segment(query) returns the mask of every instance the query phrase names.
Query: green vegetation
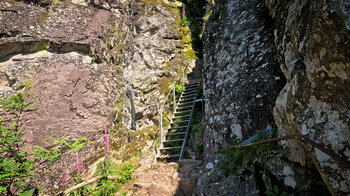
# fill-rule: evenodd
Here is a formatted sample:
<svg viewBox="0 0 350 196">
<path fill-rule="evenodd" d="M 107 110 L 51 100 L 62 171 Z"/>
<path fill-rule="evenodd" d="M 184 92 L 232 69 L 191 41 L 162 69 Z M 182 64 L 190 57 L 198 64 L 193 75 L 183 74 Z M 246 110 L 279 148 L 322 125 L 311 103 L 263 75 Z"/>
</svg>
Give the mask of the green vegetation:
<svg viewBox="0 0 350 196">
<path fill-rule="evenodd" d="M 263 14 L 267 12 L 268 14 L 268 9 L 264 1 L 262 1 L 259 6 L 258 8 L 258 12 L 259 14 Z"/>
<path fill-rule="evenodd" d="M 107 162 L 103 161 L 98 164 L 98 168 L 95 174 L 102 177 L 95 185 L 88 185 L 81 188 L 70 193 L 71 196 L 86 195 L 101 196 L 105 196 L 112 195 L 120 190 L 123 186 L 126 183 L 132 179 L 132 175 L 135 167 L 130 161 L 125 162 L 121 165 L 117 165 L 110 161 Z M 109 179 L 108 176 L 116 176 L 116 179 Z M 127 191 L 123 190 L 122 195 L 127 193 Z"/>
<path fill-rule="evenodd" d="M 182 84 L 176 84 L 175 82 L 175 101 L 178 102 L 182 93 L 184 89 L 184 85 L 183 87 Z M 170 101 L 171 106 L 170 107 L 174 106 L 173 105 L 173 94 L 171 94 L 171 103 Z"/>
<path fill-rule="evenodd" d="M 268 143 L 266 144 L 262 144 L 245 147 L 237 148 L 224 148 L 220 150 L 221 154 L 225 155 L 226 158 L 221 162 L 220 167 L 225 170 L 226 174 L 227 175 L 231 175 L 236 174 L 237 169 L 242 166 L 245 160 L 251 157 L 261 157 L 261 158 L 266 160 L 270 158 L 271 154 L 269 154 L 269 150 L 273 149 L 275 147 L 274 144 Z M 233 140 L 233 145 L 238 145 L 239 141 L 236 139 Z M 265 136 L 259 140 L 264 140 L 266 136 Z"/>
<path fill-rule="evenodd" d="M 64 3 L 59 0 L 52 0 L 52 5 L 54 6 L 63 4 Z"/>
<path fill-rule="evenodd" d="M 273 191 L 271 190 L 266 191 L 265 194 L 268 196 L 286 196 L 289 195 L 285 192 L 282 192 L 280 195 L 279 191 L 280 193 L 278 186 L 276 185 L 274 185 L 274 187 Z"/>
<path fill-rule="evenodd" d="M 186 15 L 183 15 L 181 21 L 181 25 L 184 26 L 189 26 L 190 24 L 190 23 L 187 19 Z"/>
<path fill-rule="evenodd" d="M 117 110 L 117 116 L 116 121 L 115 125 L 116 123 L 116 128 L 112 130 L 115 130 L 113 131 L 119 130 L 122 125 L 121 122 L 122 124 L 123 108 L 123 99 L 121 95 L 117 98 L 115 105 L 115 106 Z"/>
<path fill-rule="evenodd" d="M 33 80 L 27 80 L 25 87 L 15 87 L 19 90 L 23 90 L 20 93 L 13 95 L 7 99 L 0 99 L 0 113 L 2 118 L 0 120 L 0 128 L 1 132 L 0 139 L 0 155 L 2 159 L 0 161 L 0 193 L 10 195 L 28 195 L 37 194 L 41 188 L 36 186 L 34 182 L 39 176 L 34 173 L 35 166 L 40 165 L 46 162 L 53 162 L 59 160 L 62 156 L 64 150 L 68 151 L 69 154 L 83 147 L 89 141 L 85 138 L 81 138 L 70 144 L 65 140 L 65 136 L 59 139 L 48 137 L 51 143 L 43 142 L 48 147 L 38 146 L 34 146 L 34 151 L 29 151 L 24 144 L 25 141 L 21 138 L 25 132 L 19 129 L 23 126 L 22 118 L 25 113 L 36 111 L 37 109 L 33 108 L 36 102 L 36 99 L 29 99 L 32 94 L 29 90 L 33 87 Z M 53 168 L 46 169 L 46 173 L 50 173 Z"/>
<path fill-rule="evenodd" d="M 191 127 L 191 131 L 192 135 L 194 133 L 199 133 L 200 136 L 203 136 L 204 129 L 204 125 L 202 123 L 203 113 L 202 115 L 201 111 L 196 108 L 195 108 L 192 120 Z"/>
</svg>

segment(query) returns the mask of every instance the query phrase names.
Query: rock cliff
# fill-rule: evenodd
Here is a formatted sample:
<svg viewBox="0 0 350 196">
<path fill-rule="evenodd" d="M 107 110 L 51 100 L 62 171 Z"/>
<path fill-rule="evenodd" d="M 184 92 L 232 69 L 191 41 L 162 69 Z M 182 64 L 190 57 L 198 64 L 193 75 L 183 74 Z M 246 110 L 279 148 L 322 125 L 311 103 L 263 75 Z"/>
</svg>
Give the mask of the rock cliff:
<svg viewBox="0 0 350 196">
<path fill-rule="evenodd" d="M 176 6 L 168 2 L 158 1 L 73 1 L 22 1 L 6 0 L 0 2 L 0 58 L 1 80 L 0 97 L 6 97 L 17 92 L 15 86 L 23 86 L 27 79 L 34 78 L 33 97 L 38 99 L 36 106 L 39 110 L 26 116 L 22 127 L 25 131 L 24 138 L 30 146 L 41 144 L 46 140 L 46 136 L 61 137 L 65 135 L 67 140 L 71 141 L 84 136 L 95 142 L 79 152 L 78 159 L 84 162 L 86 173 L 89 166 L 103 156 L 103 131 L 107 129 L 117 131 L 113 145 L 114 150 L 124 149 L 121 154 L 135 153 L 143 148 L 151 138 L 148 134 L 155 134 L 157 124 L 158 106 L 160 102 L 164 102 L 165 94 L 169 89 L 169 85 L 178 78 L 179 66 L 183 64 L 181 35 L 179 31 L 179 12 Z M 63 160 L 57 163 L 51 173 L 52 179 L 45 175 L 41 177 L 41 184 L 50 182 L 45 191 L 51 193 L 60 189 L 63 170 L 72 171 L 77 160 L 76 156 L 66 154 Z M 133 145 L 128 150 L 127 142 Z M 120 156 L 121 160 L 130 157 Z"/>
<path fill-rule="evenodd" d="M 281 92 L 276 102 L 274 113 L 279 135 L 301 134 L 310 136 L 313 140 L 338 154 L 345 160 L 350 161 L 350 145 L 349 141 L 350 135 L 349 111 L 350 96 L 349 92 L 350 58 L 349 31 L 346 27 L 350 10 L 346 10 L 349 2 L 324 0 L 316 2 L 296 1 L 292 2 L 268 0 L 267 4 L 270 12 L 275 21 L 275 40 L 278 50 L 278 56 L 282 71 L 287 79 L 287 84 Z M 304 165 L 311 159 L 317 168 L 332 194 L 337 195 L 349 194 L 350 180 L 350 170 L 335 163 L 333 159 L 316 149 L 311 148 L 301 143 L 288 141 L 282 144 L 289 159 Z"/>
<path fill-rule="evenodd" d="M 281 141 L 283 148 L 270 149 L 268 153 L 274 157 L 264 160 L 263 153 L 254 158 L 245 157 L 245 162 L 235 175 L 227 177 L 222 169 L 222 163 L 227 158 L 219 151 L 227 146 L 224 140 L 233 142 L 235 137 L 241 140 L 253 135 L 258 130 L 262 130 L 268 125 L 277 126 L 278 136 L 295 135 L 304 135 L 336 153 L 345 160 L 349 161 L 349 89 L 349 31 L 346 26 L 348 21 L 347 2 L 324 1 L 320 2 L 298 1 L 250 1 L 231 0 L 213 2 L 213 11 L 206 24 L 203 37 L 204 47 L 203 55 L 204 71 L 204 95 L 206 99 L 206 128 L 204 134 L 204 150 L 206 171 L 199 180 L 196 195 L 207 195 L 244 194 L 253 195 L 262 194 L 276 184 L 285 192 L 311 191 L 314 186 L 323 187 L 312 183 L 323 180 L 333 195 L 347 195 L 349 190 L 349 169 L 337 164 L 334 160 L 324 153 L 296 140 Z M 239 191 L 234 185 L 240 184 Z M 280 160 L 275 162 L 276 156 Z M 269 19 L 269 13 L 273 20 Z M 300 179 L 301 174 L 304 178 Z"/>
<path fill-rule="evenodd" d="M 207 0 L 210 5 L 203 32 L 203 58 L 198 61 L 203 67 L 203 90 L 205 105 L 204 133 L 195 133 L 199 142 L 203 140 L 204 156 L 204 169 L 200 170 L 200 161 L 194 161 L 192 166 L 182 164 L 177 173 L 175 164 L 156 164 L 154 168 L 145 163 L 136 172 L 136 182 L 131 184 L 132 193 L 155 195 L 158 190 L 165 194 L 191 194 L 198 178 L 193 195 L 262 195 L 278 187 L 280 192 L 300 194 L 350 195 L 350 170 L 339 164 L 326 154 L 298 140 L 287 140 L 274 145 L 265 145 L 245 151 L 230 151 L 228 146 L 246 139 L 269 126 L 280 136 L 303 135 L 337 154 L 345 161 L 350 161 L 350 44 L 350 3 L 346 0 L 293 1 L 279 0 Z M 185 52 L 192 40 L 184 35 L 188 28 L 182 27 L 178 1 L 160 0 L 1 0 L 0 5 L 0 97 L 4 98 L 21 91 L 27 79 L 34 79 L 33 97 L 38 100 L 36 106 L 41 110 L 25 115 L 21 128 L 25 130 L 24 138 L 29 146 L 38 145 L 47 140 L 46 136 L 61 137 L 65 135 L 69 142 L 81 137 L 86 137 L 94 142 L 74 155 L 65 153 L 64 158 L 57 163 L 40 166 L 36 169 L 42 172 L 53 166 L 50 174 L 42 174 L 38 184 L 46 184 L 44 192 L 51 194 L 61 189 L 63 171 L 72 172 L 77 161 L 83 161 L 85 176 L 91 178 L 97 161 L 104 157 L 103 132 L 108 129 L 111 135 L 112 156 L 116 162 L 129 159 L 138 153 L 150 150 L 158 130 L 158 108 L 164 101 L 170 85 L 180 78 L 181 69 L 187 66 L 188 70 L 192 69 L 187 57 L 193 55 Z M 193 24 L 196 19 L 190 21 L 198 32 L 202 25 Z"/>
</svg>

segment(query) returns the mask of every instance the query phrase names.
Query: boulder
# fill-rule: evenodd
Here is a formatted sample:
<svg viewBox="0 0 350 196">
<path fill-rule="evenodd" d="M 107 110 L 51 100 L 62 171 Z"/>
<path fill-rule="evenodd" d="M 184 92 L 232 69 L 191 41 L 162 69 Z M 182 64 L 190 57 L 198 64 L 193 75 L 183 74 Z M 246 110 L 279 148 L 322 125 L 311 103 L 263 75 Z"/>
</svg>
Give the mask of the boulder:
<svg viewBox="0 0 350 196">
<path fill-rule="evenodd" d="M 318 2 L 295 1 L 287 3 L 274 0 L 266 0 L 270 13 L 275 18 L 275 41 L 278 48 L 278 56 L 281 68 L 288 82 L 278 97 L 274 111 L 274 117 L 278 126 L 278 132 L 280 136 L 296 134 L 308 136 L 317 143 L 336 153 L 345 161 L 350 161 L 350 145 L 349 141 L 350 133 L 349 96 L 350 73 L 349 30 L 346 26 L 349 12 L 346 2 L 340 1 L 323 0 Z M 322 152 L 297 141 L 287 141 L 282 143 L 290 160 L 306 165 L 308 161 L 312 160 L 333 195 L 344 195 L 349 194 L 350 180 L 350 170 L 341 166 L 330 157 Z"/>
</svg>

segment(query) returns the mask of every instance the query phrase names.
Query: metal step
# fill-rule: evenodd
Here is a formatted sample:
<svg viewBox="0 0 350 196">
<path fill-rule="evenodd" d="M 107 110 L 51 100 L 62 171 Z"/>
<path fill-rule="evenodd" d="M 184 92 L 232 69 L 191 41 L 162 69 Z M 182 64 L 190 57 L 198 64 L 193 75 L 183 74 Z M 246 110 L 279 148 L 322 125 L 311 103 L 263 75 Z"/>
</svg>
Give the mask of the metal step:
<svg viewBox="0 0 350 196">
<path fill-rule="evenodd" d="M 192 103 L 194 102 L 184 102 L 186 103 L 182 103 L 178 105 L 176 109 L 179 109 L 190 108 L 188 107 L 194 105 Z"/>
<path fill-rule="evenodd" d="M 199 83 L 193 83 L 189 84 L 185 84 L 185 87 L 194 86 L 199 86 Z"/>
<path fill-rule="evenodd" d="M 190 117 L 192 115 L 185 115 L 183 116 L 173 117 L 173 119 L 177 119 L 186 118 Z"/>
<path fill-rule="evenodd" d="M 194 97 L 186 98 L 184 100 L 183 96 L 180 100 L 180 101 L 184 101 L 196 99 L 196 97 L 192 96 Z"/>
<path fill-rule="evenodd" d="M 174 133 L 167 133 L 166 136 L 174 136 L 179 135 L 186 134 L 186 132 L 176 132 Z"/>
<path fill-rule="evenodd" d="M 180 97 L 182 98 L 195 97 L 196 97 L 196 93 L 192 93 L 194 94 L 190 94 L 185 96 Z"/>
<path fill-rule="evenodd" d="M 171 125 L 174 124 L 186 123 L 187 122 L 188 124 L 189 120 L 184 120 L 186 121 L 179 121 L 170 123 Z"/>
<path fill-rule="evenodd" d="M 187 89 L 183 91 L 183 93 L 194 92 L 198 91 L 196 90 L 198 89 Z"/>
<path fill-rule="evenodd" d="M 182 95 L 183 93 L 183 95 L 192 94 L 197 92 L 197 90 L 192 90 L 186 91 L 187 90 L 183 91 Z"/>
<path fill-rule="evenodd" d="M 172 140 L 166 140 L 162 142 L 164 143 L 175 142 L 184 141 L 184 139 L 174 139 Z"/>
<path fill-rule="evenodd" d="M 193 101 L 179 101 L 179 103 L 185 104 L 185 103 L 189 104 L 190 103 L 194 103 L 194 99 Z"/>
<path fill-rule="evenodd" d="M 164 155 L 162 156 L 157 156 L 157 160 L 158 159 L 171 158 L 178 157 L 181 155 Z"/>
<path fill-rule="evenodd" d="M 180 126 L 178 127 L 172 127 L 167 130 L 181 129 L 187 128 L 187 126 Z"/>
<path fill-rule="evenodd" d="M 180 102 L 177 106 L 177 108 L 183 107 L 181 108 L 185 107 L 190 106 L 188 105 L 193 104 L 194 100 L 193 102 L 189 102 L 181 103 Z"/>
<path fill-rule="evenodd" d="M 184 109 L 188 109 L 194 107 L 192 105 L 188 106 L 180 107 L 176 108 L 176 111 L 180 111 Z M 184 105 L 186 105 L 185 103 Z"/>
<path fill-rule="evenodd" d="M 192 112 L 192 110 L 186 110 L 188 111 L 183 111 L 175 112 L 174 115 L 186 113 Z"/>
<path fill-rule="evenodd" d="M 177 146 L 173 147 L 165 147 L 159 149 L 161 150 L 165 150 L 178 149 L 183 147 L 181 146 Z"/>
<path fill-rule="evenodd" d="M 198 86 L 195 86 L 191 87 L 186 87 L 184 91 L 197 90 L 198 88 Z"/>
</svg>

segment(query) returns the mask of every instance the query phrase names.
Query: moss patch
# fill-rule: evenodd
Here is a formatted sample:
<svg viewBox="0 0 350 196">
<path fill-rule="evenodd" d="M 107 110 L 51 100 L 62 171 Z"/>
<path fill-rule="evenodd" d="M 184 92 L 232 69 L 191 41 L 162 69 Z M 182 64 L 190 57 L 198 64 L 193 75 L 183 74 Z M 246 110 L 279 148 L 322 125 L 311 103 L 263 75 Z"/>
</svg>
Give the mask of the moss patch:
<svg viewBox="0 0 350 196">
<path fill-rule="evenodd" d="M 158 126 L 152 126 L 141 130 L 133 131 L 132 132 L 127 130 L 128 129 L 122 129 L 114 131 L 112 143 L 111 141 L 111 149 L 116 152 L 115 159 L 121 160 L 125 161 L 137 156 L 140 151 L 141 153 L 143 149 L 146 145 L 148 140 L 149 141 L 153 141 L 158 130 Z"/>
</svg>

